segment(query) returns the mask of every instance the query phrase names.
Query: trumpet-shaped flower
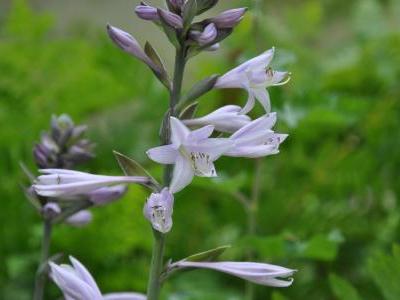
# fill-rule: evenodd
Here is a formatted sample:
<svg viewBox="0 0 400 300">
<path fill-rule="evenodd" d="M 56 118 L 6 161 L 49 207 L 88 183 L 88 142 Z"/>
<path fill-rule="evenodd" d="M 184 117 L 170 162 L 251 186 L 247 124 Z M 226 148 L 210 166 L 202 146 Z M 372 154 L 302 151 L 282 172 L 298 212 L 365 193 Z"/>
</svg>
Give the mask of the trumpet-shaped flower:
<svg viewBox="0 0 400 300">
<path fill-rule="evenodd" d="M 215 85 L 216 88 L 242 88 L 248 91 L 249 96 L 246 104 L 241 113 L 246 114 L 254 107 L 256 99 L 261 103 L 267 113 L 271 110 L 269 93 L 266 89 L 269 87 L 283 85 L 289 81 L 290 77 L 288 72 L 276 71 L 269 68 L 269 65 L 274 55 L 274 48 L 273 48 L 233 69 L 218 79 Z"/>
<path fill-rule="evenodd" d="M 269 113 L 269 114 L 261 117 L 251 122 L 234 133 L 230 138 L 235 145 L 224 154 L 226 156 L 256 158 L 279 153 L 279 145 L 287 138 L 288 134 L 276 134 L 271 128 L 275 125 L 277 117 L 276 118 L 276 113 Z"/>
<path fill-rule="evenodd" d="M 98 286 L 90 273 L 77 259 L 70 257 L 72 265 L 57 265 L 52 262 L 49 263 L 51 272 L 50 271 L 50 276 L 52 279 L 62 291 L 66 300 L 140 300 L 145 300 L 147 296 L 137 293 L 117 293 L 102 295 Z"/>
<path fill-rule="evenodd" d="M 240 113 L 242 108 L 238 106 L 234 105 L 228 105 L 222 107 L 203 117 L 185 120 L 182 120 L 183 123 L 188 126 L 198 126 L 213 125 L 217 131 L 229 133 L 233 133 L 251 122 L 251 118 L 246 115 Z"/>
<path fill-rule="evenodd" d="M 35 184 L 33 186 L 37 194 L 47 197 L 65 197 L 69 198 L 75 196 L 84 195 L 100 188 L 125 183 L 134 183 L 146 185 L 149 181 L 149 178 L 136 176 L 113 176 L 97 175 L 81 172 L 71 170 L 59 169 L 43 169 L 39 171 L 44 174 L 38 177 Z"/>
<path fill-rule="evenodd" d="M 281 279 L 290 277 L 294 274 L 295 270 L 290 269 L 279 266 L 269 264 L 252 262 L 197 262 L 187 261 L 183 260 L 175 263 L 170 266 L 172 268 L 202 268 L 209 269 L 229 274 L 250 282 L 266 286 L 279 287 L 286 287 L 291 285 L 294 279 L 290 278 L 287 280 Z"/>
<path fill-rule="evenodd" d="M 154 229 L 162 233 L 166 233 L 170 231 L 172 227 L 172 220 L 173 206 L 174 200 L 173 195 L 169 192 L 168 188 L 164 188 L 160 193 L 152 193 L 148 199 L 144 207 L 144 214 L 146 218 L 150 221 Z"/>
<path fill-rule="evenodd" d="M 172 179 L 169 190 L 173 193 L 180 191 L 190 183 L 195 175 L 203 177 L 215 177 L 217 174 L 214 165 L 214 161 L 231 148 L 233 143 L 229 139 L 209 138 L 214 130 L 214 126 L 210 125 L 191 131 L 177 118 L 170 117 L 171 135 L 171 144 L 153 148 L 147 151 L 149 158 L 157 162 L 164 164 L 175 164 Z"/>
</svg>

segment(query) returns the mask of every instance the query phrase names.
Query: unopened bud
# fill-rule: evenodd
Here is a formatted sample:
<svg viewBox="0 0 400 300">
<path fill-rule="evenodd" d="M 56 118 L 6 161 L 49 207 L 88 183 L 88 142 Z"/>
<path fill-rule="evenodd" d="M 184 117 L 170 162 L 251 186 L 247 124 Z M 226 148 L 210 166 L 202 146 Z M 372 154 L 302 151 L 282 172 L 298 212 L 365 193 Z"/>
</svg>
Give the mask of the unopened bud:
<svg viewBox="0 0 400 300">
<path fill-rule="evenodd" d="M 73 226 L 80 227 L 86 225 L 91 222 L 92 218 L 92 214 L 90 211 L 86 210 L 81 210 L 68 218 L 65 222 L 70 225 Z"/>
<path fill-rule="evenodd" d="M 96 205 L 104 205 L 119 199 L 126 193 L 127 189 L 128 188 L 124 185 L 115 185 L 117 186 L 99 188 L 89 193 L 89 200 L 95 204 Z"/>
<path fill-rule="evenodd" d="M 59 215 L 61 213 L 61 209 L 59 205 L 57 203 L 53 202 L 48 202 L 50 203 L 45 204 L 42 209 L 42 214 L 45 219 L 52 219 Z"/>
<path fill-rule="evenodd" d="M 161 18 L 170 26 L 176 29 L 182 29 L 183 27 L 183 19 L 178 15 L 163 9 L 158 9 L 158 13 L 160 17 Z"/>
<path fill-rule="evenodd" d="M 148 5 L 142 5 L 144 4 L 136 6 L 135 11 L 135 12 L 139 18 L 146 20 L 153 21 L 159 20 L 159 16 L 156 8 Z"/>
<path fill-rule="evenodd" d="M 247 10 L 247 8 L 236 8 L 238 9 L 233 9 L 222 12 L 221 14 L 216 17 L 211 19 L 210 21 L 214 23 L 219 28 L 232 28 L 235 26 L 242 20 L 243 16 Z"/>
</svg>

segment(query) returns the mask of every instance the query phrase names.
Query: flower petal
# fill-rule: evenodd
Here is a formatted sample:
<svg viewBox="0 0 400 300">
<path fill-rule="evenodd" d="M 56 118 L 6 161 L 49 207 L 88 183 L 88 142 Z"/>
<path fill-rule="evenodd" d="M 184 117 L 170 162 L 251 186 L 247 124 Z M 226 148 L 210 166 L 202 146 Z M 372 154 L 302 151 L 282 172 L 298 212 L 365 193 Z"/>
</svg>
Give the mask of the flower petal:
<svg viewBox="0 0 400 300">
<path fill-rule="evenodd" d="M 253 90 L 254 95 L 256 98 L 261 104 L 267 113 L 268 113 L 271 111 L 271 107 L 270 98 L 269 94 L 267 90 L 263 88 L 259 89 L 253 89 Z"/>
<path fill-rule="evenodd" d="M 69 259 L 71 261 L 73 268 L 74 268 L 77 275 L 88 284 L 89 284 L 99 297 L 101 296 L 101 293 L 98 287 L 98 286 L 92 276 L 86 268 L 86 267 L 82 265 L 79 261 L 72 256 L 70 256 Z"/>
<path fill-rule="evenodd" d="M 194 175 L 194 171 L 192 166 L 189 160 L 181 155 L 178 155 L 178 156 L 175 163 L 172 180 L 170 186 L 170 190 L 173 194 L 180 191 L 189 184 L 193 179 Z"/>
<path fill-rule="evenodd" d="M 170 117 L 171 133 L 171 141 L 174 146 L 179 147 L 187 138 L 190 132 L 190 130 L 178 119 L 174 117 Z"/>
<path fill-rule="evenodd" d="M 177 148 L 172 145 L 163 145 L 165 146 L 154 147 L 156 148 L 149 149 L 146 153 L 150 159 L 159 163 L 164 164 L 173 164 L 175 161 L 178 154 Z"/>
<path fill-rule="evenodd" d="M 209 137 L 210 137 L 214 130 L 214 126 L 212 125 L 208 125 L 199 129 L 191 131 L 189 135 L 188 136 L 188 140 L 201 140 L 206 139 Z"/>
<path fill-rule="evenodd" d="M 255 104 L 255 93 L 254 95 L 253 90 L 248 90 L 249 96 L 248 94 L 248 99 L 245 105 L 242 109 L 240 113 L 242 114 L 246 114 L 252 110 Z"/>
<path fill-rule="evenodd" d="M 127 292 L 123 293 L 112 293 L 103 295 L 103 300 L 147 300 L 146 295 L 138 293 L 130 293 Z"/>
</svg>

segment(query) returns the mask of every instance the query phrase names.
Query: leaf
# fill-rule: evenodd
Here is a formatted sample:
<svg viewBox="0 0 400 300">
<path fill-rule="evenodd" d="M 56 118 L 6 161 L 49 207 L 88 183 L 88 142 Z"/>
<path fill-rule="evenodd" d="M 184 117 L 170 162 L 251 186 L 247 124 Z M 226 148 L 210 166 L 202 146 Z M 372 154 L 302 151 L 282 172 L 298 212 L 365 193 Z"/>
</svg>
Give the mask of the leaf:
<svg viewBox="0 0 400 300">
<path fill-rule="evenodd" d="M 332 261 L 336 258 L 338 250 L 339 242 L 335 241 L 324 235 L 319 234 L 315 236 L 309 241 L 305 244 L 303 250 L 302 248 L 302 253 L 305 257 L 325 261 Z"/>
<path fill-rule="evenodd" d="M 187 31 L 197 13 L 197 1 L 195 0 L 189 0 L 185 2 L 183 6 L 183 13 L 182 13 L 184 24 L 184 28 L 185 32 Z"/>
<path fill-rule="evenodd" d="M 330 286 L 335 296 L 338 300 L 361 300 L 361 298 L 357 291 L 349 282 L 342 278 L 332 273 L 329 276 L 329 280 Z"/>
<path fill-rule="evenodd" d="M 194 101 L 212 89 L 215 85 L 217 80 L 218 80 L 219 76 L 215 74 L 202 80 L 202 81 L 196 83 L 182 100 L 181 105 L 188 104 Z"/>
<path fill-rule="evenodd" d="M 145 45 L 144 50 L 147 55 L 152 61 L 160 70 L 160 72 L 157 72 L 153 69 L 154 73 L 157 77 L 167 88 L 169 91 L 171 88 L 171 82 L 170 80 L 164 64 L 156 51 L 149 42 L 146 42 Z"/>
<path fill-rule="evenodd" d="M 179 119 L 183 120 L 192 119 L 194 116 L 197 110 L 198 106 L 198 102 L 195 102 L 185 108 L 179 116 Z"/>
<path fill-rule="evenodd" d="M 114 154 L 121 168 L 126 176 L 142 176 L 149 177 L 151 182 L 152 183 L 148 186 L 151 188 L 155 189 L 158 191 L 162 190 L 160 185 L 145 168 L 140 165 L 139 163 L 132 159 L 116 151 L 113 151 Z"/>
<path fill-rule="evenodd" d="M 230 245 L 224 245 L 226 246 L 222 246 L 212 249 L 202 252 L 194 254 L 186 258 L 182 259 L 182 261 L 202 262 L 208 261 L 209 262 L 214 261 L 220 257 L 227 249 L 231 247 Z"/>
</svg>

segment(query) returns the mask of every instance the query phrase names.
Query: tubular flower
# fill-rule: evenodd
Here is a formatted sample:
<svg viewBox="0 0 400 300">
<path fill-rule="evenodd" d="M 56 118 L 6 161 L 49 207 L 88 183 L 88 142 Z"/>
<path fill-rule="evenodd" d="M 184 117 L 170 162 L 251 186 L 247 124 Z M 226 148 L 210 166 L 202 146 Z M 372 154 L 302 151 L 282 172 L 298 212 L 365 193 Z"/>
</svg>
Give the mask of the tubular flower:
<svg viewBox="0 0 400 300">
<path fill-rule="evenodd" d="M 171 267 L 184 268 L 202 268 L 209 269 L 229 274 L 248 281 L 265 286 L 280 287 L 286 287 L 291 285 L 294 279 L 285 280 L 281 278 L 291 277 L 294 274 L 295 270 L 289 269 L 274 265 L 262 263 L 250 262 L 201 262 L 181 261 L 171 265 Z"/>
<path fill-rule="evenodd" d="M 271 49 L 233 69 L 218 79 L 215 86 L 217 88 L 242 88 L 248 91 L 249 96 L 246 104 L 241 113 L 246 114 L 254 107 L 256 98 L 261 104 L 267 113 L 271 110 L 269 93 L 266 89 L 272 86 L 277 86 L 286 84 L 290 79 L 290 72 L 275 71 L 269 68 L 269 65 L 274 55 L 274 48 Z"/>
<path fill-rule="evenodd" d="M 256 158 L 279 153 L 279 145 L 287 138 L 288 134 L 276 134 L 271 128 L 276 124 L 276 113 L 271 113 L 255 120 L 235 132 L 230 138 L 235 145 L 224 154 L 226 156 Z"/>
<path fill-rule="evenodd" d="M 43 169 L 39 171 L 44 174 L 38 177 L 33 187 L 37 194 L 46 197 L 64 197 L 73 199 L 73 196 L 85 195 L 88 193 L 100 188 L 123 183 L 136 183 L 146 185 L 149 181 L 148 177 L 130 176 L 113 176 L 97 175 L 81 172 L 71 170 L 59 169 Z"/>
<path fill-rule="evenodd" d="M 228 105 L 222 107 L 203 117 L 185 120 L 182 120 L 183 123 L 188 126 L 198 126 L 213 125 L 217 131 L 229 133 L 233 133 L 251 122 L 251 118 L 246 115 L 240 113 L 241 107 L 234 105 Z"/>
<path fill-rule="evenodd" d="M 49 263 L 51 271 L 50 276 L 52 279 L 62 291 L 66 300 L 119 300 L 145 300 L 147 296 L 137 293 L 117 293 L 102 295 L 98 286 L 90 273 L 77 259 L 70 257 L 70 260 L 73 266 L 67 265 L 57 265 L 52 262 Z"/>
<path fill-rule="evenodd" d="M 153 148 L 147 151 L 147 155 L 154 161 L 164 164 L 175 164 L 172 179 L 169 190 L 173 193 L 180 191 L 190 183 L 195 175 L 203 177 L 215 177 L 217 174 L 214 165 L 214 161 L 218 159 L 222 154 L 231 148 L 233 143 L 229 139 L 209 138 L 214 130 L 214 126 L 209 125 L 191 132 L 178 118 L 170 117 L 171 133 L 171 144 Z"/>
<path fill-rule="evenodd" d="M 144 214 L 146 218 L 150 221 L 154 229 L 162 233 L 166 233 L 170 231 L 172 227 L 172 217 L 174 200 L 173 195 L 169 192 L 168 188 L 164 188 L 160 193 L 152 193 L 148 199 L 144 207 Z"/>
</svg>

